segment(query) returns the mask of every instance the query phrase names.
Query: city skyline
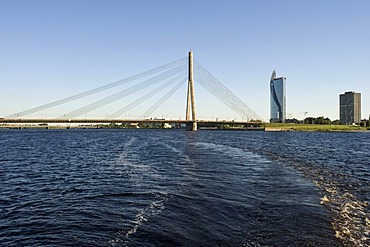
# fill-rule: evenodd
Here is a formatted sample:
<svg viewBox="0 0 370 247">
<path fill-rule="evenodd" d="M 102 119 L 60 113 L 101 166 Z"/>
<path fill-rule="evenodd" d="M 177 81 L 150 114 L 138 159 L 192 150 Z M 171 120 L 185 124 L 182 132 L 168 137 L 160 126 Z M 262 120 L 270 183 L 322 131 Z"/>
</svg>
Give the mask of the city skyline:
<svg viewBox="0 0 370 247">
<path fill-rule="evenodd" d="M 223 1 L 186 1 L 159 1 L 155 3 L 147 1 L 128 2 L 112 1 L 64 1 L 59 3 L 47 1 L 4 1 L 0 2 L 0 30 L 3 35 L 0 48 L 0 82 L 2 94 L 0 101 L 0 117 L 70 96 L 138 73 L 185 56 L 191 48 L 194 52 L 194 57 L 249 106 L 267 121 L 269 120 L 269 90 L 266 84 L 272 69 L 280 70 L 290 80 L 287 89 L 287 114 L 293 118 L 304 119 L 302 112 L 308 111 L 307 117 L 325 116 L 334 119 L 339 119 L 338 94 L 347 91 L 362 92 L 362 117 L 370 114 L 370 85 L 367 75 L 370 35 L 367 29 L 370 23 L 367 13 L 370 5 L 367 1 L 309 1 L 305 2 L 287 1 L 235 1 L 231 4 Z M 206 114 L 216 117 L 219 112 L 232 118 L 236 115 L 218 107 L 217 99 L 209 107 L 208 96 L 195 84 L 199 118 Z M 185 103 L 167 107 L 170 115 L 185 115 Z M 177 96 L 186 101 L 186 90 Z"/>
</svg>

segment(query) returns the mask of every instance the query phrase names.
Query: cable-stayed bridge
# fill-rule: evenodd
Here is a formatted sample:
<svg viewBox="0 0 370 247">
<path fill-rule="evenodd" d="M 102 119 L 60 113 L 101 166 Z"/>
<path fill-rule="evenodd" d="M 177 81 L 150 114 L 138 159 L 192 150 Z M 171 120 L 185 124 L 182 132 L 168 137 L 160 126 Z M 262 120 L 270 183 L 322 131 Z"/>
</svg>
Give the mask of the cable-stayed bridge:
<svg viewBox="0 0 370 247">
<path fill-rule="evenodd" d="M 246 125 L 256 121 L 256 120 L 263 121 L 262 118 L 249 107 L 208 71 L 197 61 L 193 59 L 193 53 L 189 51 L 189 56 L 155 68 L 115 82 L 108 84 L 65 98 L 58 100 L 10 115 L 0 119 L 0 123 L 131 123 L 135 122 L 140 123 L 158 123 L 167 122 L 177 124 L 186 124 L 188 130 L 197 130 L 197 124 L 211 124 L 218 121 L 211 121 L 199 120 L 196 115 L 196 108 L 194 83 L 197 83 L 236 113 L 246 121 L 221 121 L 224 123 L 229 123 Z M 153 113 L 161 106 L 177 91 L 187 82 L 186 115 L 185 120 L 179 120 L 161 119 L 153 118 Z M 78 107 L 55 118 L 30 118 L 33 114 L 76 102 L 97 95 L 104 93 L 103 96 L 96 100 L 82 104 L 78 102 Z M 99 118 L 86 118 L 87 114 L 93 111 L 112 104 L 124 98 L 131 99 L 130 103 L 123 105 L 120 104 L 118 108 L 110 108 L 111 112 L 103 119 Z M 134 119 L 128 119 L 122 116 L 131 109 L 136 109 L 139 105 L 148 107 L 139 116 Z M 125 87 L 112 92 L 110 91 L 121 87 Z M 150 101 L 155 96 L 160 98 Z"/>
</svg>

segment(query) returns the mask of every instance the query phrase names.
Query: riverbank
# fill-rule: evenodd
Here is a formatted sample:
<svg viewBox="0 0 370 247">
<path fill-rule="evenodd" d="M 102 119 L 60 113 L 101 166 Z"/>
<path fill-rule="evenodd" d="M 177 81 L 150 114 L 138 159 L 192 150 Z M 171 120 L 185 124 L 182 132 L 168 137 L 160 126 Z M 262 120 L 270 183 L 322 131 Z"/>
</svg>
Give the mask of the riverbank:
<svg viewBox="0 0 370 247">
<path fill-rule="evenodd" d="M 317 132 L 362 132 L 369 131 L 366 127 L 347 125 L 330 125 L 308 124 L 295 124 L 273 123 L 266 123 L 260 127 L 238 128 L 232 127 L 234 128 L 208 128 L 202 127 L 198 130 L 241 130 L 258 131 L 256 130 L 271 132 L 285 132 L 294 131 Z M 48 125 L 26 124 L 10 124 L 6 125 L 0 125 L 0 129 L 114 129 L 130 129 L 138 127 L 133 126 L 127 127 L 129 126 L 123 127 L 107 125 L 71 125 L 73 126 L 65 125 Z M 161 126 L 151 127 L 147 126 L 138 128 L 139 129 L 167 129 Z"/>
<path fill-rule="evenodd" d="M 366 127 L 357 126 L 349 125 L 330 125 L 308 124 L 296 124 L 274 123 L 266 123 L 265 126 L 265 131 L 320 131 L 325 132 L 342 131 L 346 132 L 359 131 L 368 131 Z"/>
</svg>

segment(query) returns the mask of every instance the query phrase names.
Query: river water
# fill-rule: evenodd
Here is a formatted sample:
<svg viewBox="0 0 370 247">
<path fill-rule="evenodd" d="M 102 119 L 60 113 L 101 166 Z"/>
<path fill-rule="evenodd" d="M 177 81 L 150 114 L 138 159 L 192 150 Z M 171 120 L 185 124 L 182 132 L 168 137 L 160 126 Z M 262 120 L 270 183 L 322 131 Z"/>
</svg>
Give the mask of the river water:
<svg viewBox="0 0 370 247">
<path fill-rule="evenodd" d="M 0 246 L 370 246 L 370 240 L 370 133 L 331 133 L 236 131 L 208 131 L 188 132 L 181 130 L 1 130 L 0 138 Z"/>
</svg>

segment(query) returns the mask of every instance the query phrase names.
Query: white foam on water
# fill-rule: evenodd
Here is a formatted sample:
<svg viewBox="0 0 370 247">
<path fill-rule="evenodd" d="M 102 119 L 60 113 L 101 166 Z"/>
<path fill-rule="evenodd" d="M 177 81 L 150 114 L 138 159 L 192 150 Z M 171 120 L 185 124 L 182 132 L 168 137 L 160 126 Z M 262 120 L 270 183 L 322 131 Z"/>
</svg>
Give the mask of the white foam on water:
<svg viewBox="0 0 370 247">
<path fill-rule="evenodd" d="M 248 157 L 248 163 L 255 164 L 255 162 L 262 163 L 271 163 L 271 161 L 258 154 L 248 151 L 247 151 L 237 148 L 224 145 L 217 144 L 211 143 L 198 142 L 194 144 L 197 145 L 195 146 L 209 150 L 213 150 L 219 153 L 232 157 L 241 157 L 243 158 Z"/>
<path fill-rule="evenodd" d="M 130 236 L 136 233 L 142 225 L 143 225 L 152 217 L 161 213 L 165 208 L 164 204 L 168 200 L 167 198 L 167 194 L 165 193 L 159 193 L 155 195 L 155 200 L 151 202 L 148 206 L 139 210 L 135 216 L 135 218 L 131 221 L 132 227 L 127 231 L 123 230 L 118 232 L 116 238 L 113 239 L 107 242 L 113 246 L 121 245 L 126 246 L 129 244 L 129 240 Z"/>
<path fill-rule="evenodd" d="M 349 189 L 346 188 L 345 180 L 347 175 L 339 172 L 312 165 L 309 162 L 304 164 L 299 163 L 295 163 L 294 167 L 303 172 L 306 177 L 310 178 L 315 185 L 322 190 L 323 194 L 320 203 L 326 206 L 334 213 L 333 215 L 332 226 L 335 232 L 335 236 L 346 246 L 370 246 L 370 224 L 367 223 L 367 219 L 370 219 L 370 214 L 369 201 L 362 200 L 350 192 L 351 184 L 348 184 Z"/>
<path fill-rule="evenodd" d="M 314 181 L 317 186 L 324 189 L 326 193 L 321 200 L 320 204 L 324 204 L 335 213 L 334 220 L 333 218 L 332 226 L 335 232 L 335 236 L 341 240 L 346 246 L 370 246 L 370 224 L 369 202 L 359 200 L 356 196 L 347 191 L 347 192 L 337 188 L 336 183 L 326 181 L 325 178 L 321 178 L 321 179 Z"/>
<path fill-rule="evenodd" d="M 143 174 L 147 173 L 152 171 L 152 167 L 150 165 L 139 162 L 138 155 L 134 150 L 137 148 L 140 148 L 140 146 L 133 146 L 136 140 L 135 136 L 130 138 L 123 143 L 123 151 L 119 152 L 117 157 L 110 163 L 110 168 L 116 173 L 128 176 L 131 180 L 135 180 L 139 181 Z"/>
<path fill-rule="evenodd" d="M 178 156 L 183 158 L 184 161 L 188 164 L 194 164 L 194 161 L 187 155 L 183 153 L 183 151 L 178 148 L 175 147 L 165 143 L 161 143 L 161 145 L 162 145 L 173 152 L 177 154 L 178 154 Z"/>
</svg>

